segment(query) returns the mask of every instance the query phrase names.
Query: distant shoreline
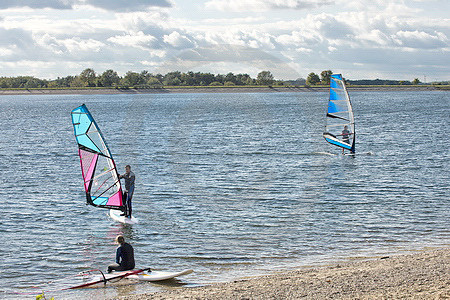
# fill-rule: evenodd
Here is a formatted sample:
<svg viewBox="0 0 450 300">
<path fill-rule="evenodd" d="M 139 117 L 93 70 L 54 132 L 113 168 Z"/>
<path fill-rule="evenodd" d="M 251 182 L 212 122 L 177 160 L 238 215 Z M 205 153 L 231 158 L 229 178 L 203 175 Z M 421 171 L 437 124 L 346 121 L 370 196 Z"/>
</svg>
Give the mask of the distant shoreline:
<svg viewBox="0 0 450 300">
<path fill-rule="evenodd" d="M 257 87 L 253 86 L 249 87 L 244 86 L 220 87 L 208 87 L 210 86 L 200 87 L 172 87 L 150 88 L 130 88 L 126 89 L 116 88 L 79 88 L 57 89 L 0 89 L 0 95 L 73 95 L 130 94 L 157 94 L 180 93 L 259 93 L 282 92 L 324 92 L 328 91 L 329 87 L 319 86 L 307 87 L 303 86 L 299 87 L 283 87 L 275 86 L 271 87 L 263 86 Z M 347 86 L 348 91 L 411 91 L 438 90 L 449 91 L 450 89 L 448 86 L 435 86 L 429 85 L 425 86 L 417 85 L 407 85 L 403 86 Z"/>
</svg>

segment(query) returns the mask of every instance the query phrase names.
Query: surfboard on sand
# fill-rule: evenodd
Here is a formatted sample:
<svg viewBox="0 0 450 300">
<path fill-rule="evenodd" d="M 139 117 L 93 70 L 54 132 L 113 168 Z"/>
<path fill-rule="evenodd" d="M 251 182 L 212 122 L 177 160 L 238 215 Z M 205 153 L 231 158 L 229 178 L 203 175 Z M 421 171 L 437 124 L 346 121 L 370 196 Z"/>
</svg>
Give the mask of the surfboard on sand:
<svg viewBox="0 0 450 300">
<path fill-rule="evenodd" d="M 126 216 L 121 216 L 121 215 L 123 212 L 119 210 L 114 209 L 110 209 L 109 214 L 109 215 L 113 220 L 126 224 L 136 224 L 138 223 L 138 219 L 133 216 L 130 218 L 124 217 Z"/>
<path fill-rule="evenodd" d="M 138 269 L 126 271 L 118 271 L 106 274 L 97 269 L 83 272 L 69 278 L 73 280 L 68 282 L 69 286 L 61 289 L 62 290 L 85 288 L 94 288 L 104 286 L 108 283 L 114 283 L 126 279 L 154 282 L 158 281 L 169 280 L 174 278 L 192 273 L 193 269 L 188 269 L 178 272 L 156 271 L 152 271 L 148 268 L 144 269 Z"/>
<path fill-rule="evenodd" d="M 133 279 L 143 281 L 161 281 L 166 280 L 185 275 L 192 273 L 194 271 L 191 269 L 187 269 L 182 271 L 178 272 L 158 271 L 154 270 L 153 271 L 136 274 L 131 275 L 126 277 L 129 279 Z"/>
</svg>

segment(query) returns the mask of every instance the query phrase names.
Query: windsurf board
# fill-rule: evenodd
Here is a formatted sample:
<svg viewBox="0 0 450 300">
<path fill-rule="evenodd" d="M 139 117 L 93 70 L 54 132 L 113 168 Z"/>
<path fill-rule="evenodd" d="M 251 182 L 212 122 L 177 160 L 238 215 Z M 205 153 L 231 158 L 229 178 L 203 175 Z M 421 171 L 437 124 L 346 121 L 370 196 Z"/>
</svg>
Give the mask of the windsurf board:
<svg viewBox="0 0 450 300">
<path fill-rule="evenodd" d="M 109 215 L 113 220 L 126 224 L 136 224 L 138 223 L 138 219 L 133 216 L 130 218 L 123 216 L 120 215 L 124 212 L 114 209 L 110 209 L 109 214 Z"/>
</svg>

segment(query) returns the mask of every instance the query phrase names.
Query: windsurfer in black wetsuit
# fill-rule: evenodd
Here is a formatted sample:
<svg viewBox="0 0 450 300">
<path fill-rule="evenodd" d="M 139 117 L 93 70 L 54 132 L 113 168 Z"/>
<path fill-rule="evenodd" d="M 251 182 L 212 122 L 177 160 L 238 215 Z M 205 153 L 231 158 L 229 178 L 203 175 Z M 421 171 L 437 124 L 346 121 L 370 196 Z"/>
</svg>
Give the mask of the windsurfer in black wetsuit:
<svg viewBox="0 0 450 300">
<path fill-rule="evenodd" d="M 348 143 L 346 144 L 350 144 L 349 137 L 350 139 L 350 134 L 351 134 L 349 130 L 348 131 L 348 127 L 349 126 L 345 125 L 343 130 L 342 132 L 342 136 L 343 142 Z"/>
<path fill-rule="evenodd" d="M 348 126 L 346 125 L 345 125 L 341 135 L 342 135 L 342 141 L 348 144 L 350 144 L 350 136 L 352 133 L 348 130 Z M 344 148 L 342 148 L 342 153 L 344 153 Z"/>
<path fill-rule="evenodd" d="M 129 218 L 131 218 L 132 210 L 132 197 L 134 192 L 135 184 L 135 175 L 131 170 L 130 164 L 125 167 L 125 174 L 119 176 L 120 179 L 125 179 L 125 190 L 124 194 L 126 210 L 123 215 L 124 215 Z"/>
<path fill-rule="evenodd" d="M 134 269 L 135 265 L 134 254 L 134 249 L 130 244 L 126 243 L 124 237 L 120 235 L 116 237 L 116 241 L 119 245 L 116 251 L 116 263 L 108 266 L 108 273 L 110 273 L 114 270 L 119 271 L 125 271 Z"/>
</svg>

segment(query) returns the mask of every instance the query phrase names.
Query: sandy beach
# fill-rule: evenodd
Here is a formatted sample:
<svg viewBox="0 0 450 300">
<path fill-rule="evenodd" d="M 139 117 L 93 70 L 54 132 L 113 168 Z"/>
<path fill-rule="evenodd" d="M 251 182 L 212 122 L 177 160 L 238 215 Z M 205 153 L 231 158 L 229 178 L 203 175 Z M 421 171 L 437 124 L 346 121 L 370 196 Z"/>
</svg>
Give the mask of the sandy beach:
<svg viewBox="0 0 450 300">
<path fill-rule="evenodd" d="M 158 299 L 450 299 L 450 248 L 434 250 L 420 251 L 411 254 L 369 258 L 360 258 L 324 266 L 306 267 L 293 271 L 224 283 L 217 283 L 200 287 L 183 287 L 163 292 L 129 296 L 120 298 L 131 300 Z"/>
<path fill-rule="evenodd" d="M 320 86 L 306 87 L 277 87 L 255 86 L 247 87 L 243 86 L 221 87 L 209 87 L 168 87 L 141 89 L 96 88 L 40 89 L 0 89 L 0 95 L 74 95 L 115 94 L 159 94 L 182 93 L 266 93 L 289 92 L 325 92 L 329 90 L 329 87 Z M 348 87 L 348 91 L 408 91 L 431 90 L 439 90 L 439 88 L 434 86 L 418 86 L 407 85 L 403 86 L 352 86 Z"/>
</svg>

